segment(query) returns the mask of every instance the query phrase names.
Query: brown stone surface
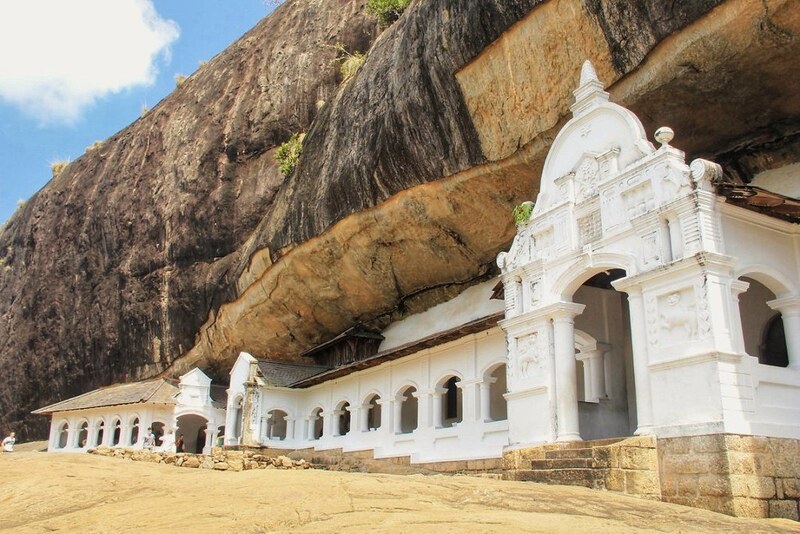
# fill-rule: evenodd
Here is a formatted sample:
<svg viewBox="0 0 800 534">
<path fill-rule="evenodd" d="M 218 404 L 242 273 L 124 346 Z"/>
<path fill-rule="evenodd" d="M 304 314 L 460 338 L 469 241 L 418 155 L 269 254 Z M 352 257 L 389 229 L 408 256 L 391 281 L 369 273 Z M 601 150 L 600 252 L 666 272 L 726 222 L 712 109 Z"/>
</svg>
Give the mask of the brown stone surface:
<svg viewBox="0 0 800 534">
<path fill-rule="evenodd" d="M 123 461 L 91 455 L 67 454 L 17 453 L 0 455 L 0 471 L 4 477 L 0 489 L 0 526 L 13 533 L 67 532 L 104 533 L 174 532 L 186 524 L 191 532 L 294 532 L 302 533 L 487 532 L 599 532 L 610 533 L 649 532 L 681 532 L 702 533 L 733 532 L 761 533 L 798 532 L 798 523 L 787 520 L 759 520 L 735 518 L 701 510 L 581 488 L 560 487 L 459 476 L 401 476 L 341 473 L 312 470 L 250 470 L 237 473 L 192 469 L 178 469 L 166 465 Z"/>
</svg>

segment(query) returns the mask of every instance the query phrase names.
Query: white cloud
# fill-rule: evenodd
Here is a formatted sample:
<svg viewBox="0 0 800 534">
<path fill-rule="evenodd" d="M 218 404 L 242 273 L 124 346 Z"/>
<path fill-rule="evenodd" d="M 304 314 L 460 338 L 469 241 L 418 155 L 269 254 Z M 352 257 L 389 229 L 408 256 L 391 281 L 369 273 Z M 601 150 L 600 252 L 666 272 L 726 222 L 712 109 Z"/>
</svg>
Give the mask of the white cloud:
<svg viewBox="0 0 800 534">
<path fill-rule="evenodd" d="M 161 18 L 156 11 L 151 0 L 5 0 L 0 5 L 0 97 L 44 122 L 72 122 L 79 118 L 84 109 L 99 98 L 132 87 L 153 84 L 157 73 L 156 61 L 161 57 L 169 61 L 169 46 L 179 37 L 179 27 L 175 22 Z"/>
</svg>

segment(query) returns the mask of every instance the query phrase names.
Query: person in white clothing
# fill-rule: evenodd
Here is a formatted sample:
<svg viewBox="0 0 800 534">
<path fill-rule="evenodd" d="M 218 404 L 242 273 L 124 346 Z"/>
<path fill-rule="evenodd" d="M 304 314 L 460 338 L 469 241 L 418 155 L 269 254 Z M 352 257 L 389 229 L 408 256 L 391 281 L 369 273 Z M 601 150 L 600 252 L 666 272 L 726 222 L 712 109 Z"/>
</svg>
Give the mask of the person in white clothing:
<svg viewBox="0 0 800 534">
<path fill-rule="evenodd" d="M 143 440 L 143 448 L 145 449 L 152 450 L 155 446 L 155 436 L 152 431 L 152 428 L 148 427 L 147 432 Z"/>
<path fill-rule="evenodd" d="M 169 452 L 174 453 L 175 451 L 175 436 L 173 430 L 170 429 L 162 438 L 161 450 L 165 452 Z"/>
<path fill-rule="evenodd" d="M 3 439 L 2 444 L 4 452 L 13 452 L 13 447 L 16 440 L 15 436 L 15 432 L 11 432 L 7 437 Z"/>
</svg>

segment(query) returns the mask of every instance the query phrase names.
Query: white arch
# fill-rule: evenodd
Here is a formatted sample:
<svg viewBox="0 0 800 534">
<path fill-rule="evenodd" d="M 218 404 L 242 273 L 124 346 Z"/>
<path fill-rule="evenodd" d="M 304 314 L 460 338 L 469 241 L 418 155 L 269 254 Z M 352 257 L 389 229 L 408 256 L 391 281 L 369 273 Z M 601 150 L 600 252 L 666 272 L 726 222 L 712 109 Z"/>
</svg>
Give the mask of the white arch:
<svg viewBox="0 0 800 534">
<path fill-rule="evenodd" d="M 485 377 L 490 374 L 494 372 L 501 364 L 507 366 L 507 359 L 503 359 L 501 360 L 496 360 L 484 366 L 481 371 L 480 374 L 481 377 Z"/>
<path fill-rule="evenodd" d="M 741 268 L 736 272 L 735 277 L 737 279 L 744 277 L 750 278 L 759 282 L 765 286 L 779 298 L 785 296 L 798 293 L 797 287 L 783 273 L 772 267 L 761 264 L 752 264 Z"/>
<path fill-rule="evenodd" d="M 569 300 L 580 287 L 585 282 L 593 276 L 607 270 L 616 269 L 624 270 L 627 277 L 635 273 L 636 258 L 631 255 L 619 253 L 605 253 L 601 254 L 593 254 L 590 260 L 588 255 L 583 255 L 566 268 L 564 272 L 552 283 L 553 293 L 558 295 L 565 300 Z"/>
<path fill-rule="evenodd" d="M 443 373 L 439 375 L 439 378 L 435 381 L 436 387 L 440 387 L 444 385 L 450 378 L 455 377 L 459 380 L 458 381 L 464 380 L 463 373 L 453 369 L 449 369 Z"/>
<path fill-rule="evenodd" d="M 410 387 L 413 387 L 417 392 L 421 391 L 419 387 L 414 381 L 409 380 L 402 382 L 402 385 L 395 389 L 396 392 L 394 396 L 398 397 L 406 390 Z"/>
<path fill-rule="evenodd" d="M 270 414 L 268 413 L 275 411 L 280 411 L 287 415 L 286 416 L 287 418 L 292 417 L 292 413 L 289 409 L 282 405 L 273 405 L 267 409 L 264 413 Z"/>
<path fill-rule="evenodd" d="M 382 399 L 383 395 L 376 389 L 371 389 L 364 395 L 362 395 L 362 400 L 361 405 L 365 404 L 367 401 L 372 399 L 372 397 L 376 396 Z"/>
</svg>

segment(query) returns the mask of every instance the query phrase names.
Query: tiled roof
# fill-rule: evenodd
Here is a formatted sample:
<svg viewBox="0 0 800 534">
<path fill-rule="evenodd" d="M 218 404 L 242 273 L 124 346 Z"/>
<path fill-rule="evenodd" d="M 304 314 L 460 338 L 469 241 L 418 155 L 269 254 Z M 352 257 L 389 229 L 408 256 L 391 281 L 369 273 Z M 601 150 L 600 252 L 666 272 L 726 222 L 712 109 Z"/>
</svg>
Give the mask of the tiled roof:
<svg viewBox="0 0 800 534">
<path fill-rule="evenodd" d="M 58 412 L 119 405 L 143 403 L 154 404 L 175 404 L 175 396 L 179 390 L 177 382 L 165 379 L 156 379 L 140 382 L 114 385 L 98 389 L 33 411 L 34 414 L 47 414 Z"/>
<path fill-rule="evenodd" d="M 296 382 L 301 381 L 318 374 L 327 371 L 328 367 L 313 365 L 292 363 L 274 360 L 268 360 L 258 359 L 258 368 L 267 385 L 279 387 L 286 387 Z"/>
</svg>

